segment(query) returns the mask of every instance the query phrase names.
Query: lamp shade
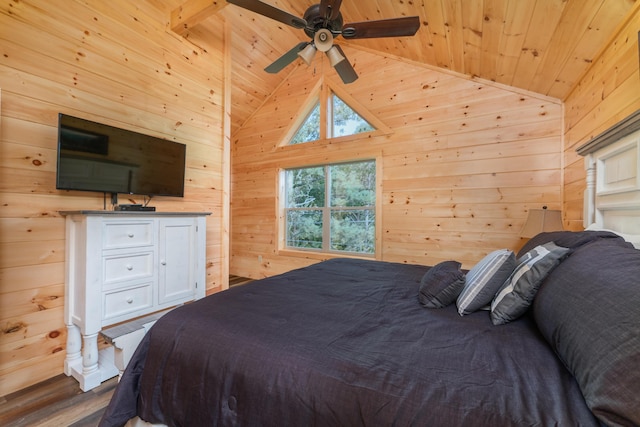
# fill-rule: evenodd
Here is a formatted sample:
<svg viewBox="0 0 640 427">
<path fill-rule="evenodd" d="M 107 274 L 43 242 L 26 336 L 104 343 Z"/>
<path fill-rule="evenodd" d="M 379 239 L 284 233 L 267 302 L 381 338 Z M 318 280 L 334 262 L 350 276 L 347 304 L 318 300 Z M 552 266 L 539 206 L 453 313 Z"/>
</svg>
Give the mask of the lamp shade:
<svg viewBox="0 0 640 427">
<path fill-rule="evenodd" d="M 542 209 L 530 209 L 525 223 L 520 233 L 520 236 L 528 238 L 532 237 L 542 232 L 559 231 L 563 229 L 561 214 L 560 210 L 549 210 L 545 205 Z"/>
<path fill-rule="evenodd" d="M 338 64 L 346 59 L 338 50 L 338 49 L 334 46 L 326 52 L 326 54 L 329 59 L 331 66 L 334 67 Z"/>
<path fill-rule="evenodd" d="M 307 65 L 311 65 L 311 63 L 314 57 L 316 52 L 316 48 L 312 44 L 308 44 L 304 49 L 297 53 L 298 56 L 303 59 L 303 60 Z"/>
</svg>

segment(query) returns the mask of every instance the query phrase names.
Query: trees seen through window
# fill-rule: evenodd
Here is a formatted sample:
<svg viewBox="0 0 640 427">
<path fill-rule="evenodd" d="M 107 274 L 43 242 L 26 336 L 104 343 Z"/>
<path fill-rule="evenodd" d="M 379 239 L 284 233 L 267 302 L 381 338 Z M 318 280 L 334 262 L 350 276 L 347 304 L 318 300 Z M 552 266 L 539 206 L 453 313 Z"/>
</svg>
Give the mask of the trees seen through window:
<svg viewBox="0 0 640 427">
<path fill-rule="evenodd" d="M 376 165 L 374 160 L 350 163 L 291 169 L 285 171 L 285 212 L 286 246 L 290 248 L 370 254 L 375 254 Z"/>
<path fill-rule="evenodd" d="M 377 130 L 373 126 L 338 96 L 334 93 L 330 93 L 329 112 L 327 115 L 328 123 L 324 124 L 321 119 L 321 102 L 318 101 L 288 144 L 299 144 L 319 140 L 322 133 L 321 127 L 325 126 L 327 137 L 330 138 L 353 135 L 366 132 L 371 132 Z"/>
</svg>

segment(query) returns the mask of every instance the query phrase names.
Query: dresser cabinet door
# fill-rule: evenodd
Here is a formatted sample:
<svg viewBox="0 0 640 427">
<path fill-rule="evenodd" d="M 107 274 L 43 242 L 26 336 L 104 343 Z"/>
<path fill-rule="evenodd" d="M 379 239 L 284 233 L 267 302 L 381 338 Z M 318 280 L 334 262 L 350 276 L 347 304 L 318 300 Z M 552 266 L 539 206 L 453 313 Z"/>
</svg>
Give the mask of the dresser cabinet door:
<svg viewBox="0 0 640 427">
<path fill-rule="evenodd" d="M 181 299 L 195 298 L 197 284 L 195 275 L 197 258 L 197 220 L 190 218 L 169 218 L 160 220 L 159 229 L 159 272 L 158 295 L 158 304 L 163 305 Z"/>
</svg>

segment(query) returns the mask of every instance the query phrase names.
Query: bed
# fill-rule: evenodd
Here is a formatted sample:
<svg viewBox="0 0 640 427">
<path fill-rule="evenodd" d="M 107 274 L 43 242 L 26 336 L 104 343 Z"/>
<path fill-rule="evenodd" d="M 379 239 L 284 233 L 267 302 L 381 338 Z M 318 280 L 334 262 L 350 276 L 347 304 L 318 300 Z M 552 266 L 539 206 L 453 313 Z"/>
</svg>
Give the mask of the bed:
<svg viewBox="0 0 640 427">
<path fill-rule="evenodd" d="M 495 250 L 467 272 L 454 259 L 431 267 L 357 259 L 335 259 L 223 291 L 169 312 L 152 327 L 132 358 L 99 425 L 120 426 L 130 422 L 183 426 L 560 426 L 640 426 L 640 251 L 634 247 L 632 234 L 639 234 L 636 198 L 640 191 L 639 178 L 619 191 L 588 186 L 595 207 L 587 213 L 588 231 L 542 233 L 528 241 L 520 251 Z M 609 146 L 586 153 L 588 168 L 603 158 L 614 159 L 620 149 Z M 621 193 L 627 191 L 629 203 L 621 204 Z M 640 134 L 635 138 L 636 158 Z M 630 180 L 626 173 L 619 179 Z"/>
</svg>

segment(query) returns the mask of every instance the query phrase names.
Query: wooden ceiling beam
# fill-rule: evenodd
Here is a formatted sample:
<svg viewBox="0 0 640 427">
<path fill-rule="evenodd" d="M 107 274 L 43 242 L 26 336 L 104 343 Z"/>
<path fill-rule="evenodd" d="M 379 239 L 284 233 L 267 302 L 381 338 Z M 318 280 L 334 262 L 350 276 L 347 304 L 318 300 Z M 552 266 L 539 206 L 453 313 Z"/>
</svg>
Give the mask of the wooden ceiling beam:
<svg viewBox="0 0 640 427">
<path fill-rule="evenodd" d="M 223 9 L 228 3 L 223 0 L 188 0 L 171 12 L 171 30 L 184 37 L 189 30 L 199 23 Z"/>
</svg>

